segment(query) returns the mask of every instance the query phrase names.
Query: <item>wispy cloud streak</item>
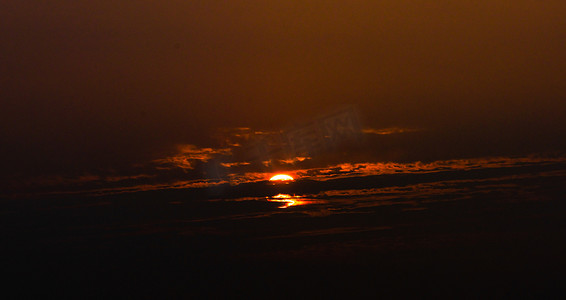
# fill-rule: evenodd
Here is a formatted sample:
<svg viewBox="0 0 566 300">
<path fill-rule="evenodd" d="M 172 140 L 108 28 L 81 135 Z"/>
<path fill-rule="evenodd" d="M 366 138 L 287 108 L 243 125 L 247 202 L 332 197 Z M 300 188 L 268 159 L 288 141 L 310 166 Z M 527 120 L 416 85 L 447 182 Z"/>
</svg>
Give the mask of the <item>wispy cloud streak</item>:
<svg viewBox="0 0 566 300">
<path fill-rule="evenodd" d="M 371 128 L 366 128 L 362 130 L 363 133 L 368 134 L 384 135 L 397 134 L 403 133 L 414 132 L 422 131 L 425 129 L 415 128 L 410 128 L 394 127 L 390 127 L 388 128 L 383 128 L 379 129 Z"/>
<path fill-rule="evenodd" d="M 154 162 L 158 164 L 158 168 L 166 169 L 175 168 L 190 169 L 194 169 L 196 162 L 206 162 L 216 156 L 221 155 L 231 155 L 231 149 L 229 148 L 216 149 L 212 148 L 199 148 L 194 145 L 181 145 L 177 154 L 165 158 L 154 160 Z"/>
</svg>

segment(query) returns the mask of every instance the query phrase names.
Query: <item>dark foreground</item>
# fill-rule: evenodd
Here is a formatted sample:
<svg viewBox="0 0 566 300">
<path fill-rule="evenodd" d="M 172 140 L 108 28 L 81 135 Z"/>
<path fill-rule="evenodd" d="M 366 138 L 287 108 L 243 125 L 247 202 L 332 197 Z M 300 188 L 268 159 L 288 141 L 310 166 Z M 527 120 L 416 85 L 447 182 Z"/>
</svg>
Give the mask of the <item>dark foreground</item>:
<svg viewBox="0 0 566 300">
<path fill-rule="evenodd" d="M 255 195 L 238 199 L 185 190 L 149 192 L 109 196 L 54 196 L 32 199 L 5 200 L 2 210 L 2 253 L 3 293 L 16 292 L 22 299 L 32 295 L 44 297 L 65 296 L 76 298 L 122 297 L 131 298 L 190 298 L 196 296 L 283 298 L 287 296 L 356 297 L 375 295 L 392 298 L 414 295 L 474 297 L 528 297 L 566 295 L 565 273 L 566 259 L 566 177 L 561 167 L 550 170 L 515 170 L 510 174 L 461 176 L 455 180 L 418 178 L 396 184 L 378 183 L 375 178 L 360 179 L 377 190 L 370 192 L 316 193 L 311 204 L 280 209 L 281 204 L 264 201 Z"/>
</svg>

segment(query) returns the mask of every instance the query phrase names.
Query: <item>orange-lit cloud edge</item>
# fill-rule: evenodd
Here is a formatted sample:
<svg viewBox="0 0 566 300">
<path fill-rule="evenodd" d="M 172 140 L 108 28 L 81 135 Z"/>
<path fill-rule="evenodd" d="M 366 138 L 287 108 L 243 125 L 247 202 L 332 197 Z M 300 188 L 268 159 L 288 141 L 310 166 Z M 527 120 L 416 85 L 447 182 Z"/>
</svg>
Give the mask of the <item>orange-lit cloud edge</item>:
<svg viewBox="0 0 566 300">
<path fill-rule="evenodd" d="M 216 139 L 220 141 L 223 147 L 217 148 L 200 148 L 195 145 L 189 144 L 182 144 L 177 146 L 177 151 L 169 156 L 162 158 L 156 159 L 152 162 L 156 164 L 158 169 L 170 169 L 175 168 L 188 169 L 194 169 L 198 163 L 205 163 L 217 157 L 228 157 L 233 155 L 234 150 L 240 147 L 244 144 L 253 144 L 256 139 L 269 139 L 280 134 L 280 131 L 270 131 L 254 130 L 248 127 L 239 127 L 235 128 L 226 128 L 220 129 L 216 134 Z M 364 128 L 361 133 L 369 135 L 390 135 L 421 131 L 426 130 L 421 128 L 390 127 L 386 128 Z M 310 157 L 300 156 L 294 157 L 281 157 L 263 161 L 263 166 L 268 166 L 274 163 L 285 164 L 290 165 L 310 159 Z M 251 162 L 243 161 L 220 162 L 223 167 L 233 167 L 249 165 Z"/>
<path fill-rule="evenodd" d="M 365 162 L 357 163 L 342 163 L 319 168 L 299 169 L 285 173 L 293 176 L 295 180 L 302 180 L 306 179 L 319 181 L 323 181 L 340 178 L 361 177 L 374 175 L 432 173 L 446 171 L 460 171 L 495 168 L 507 168 L 531 165 L 543 165 L 566 162 L 566 157 L 552 157 L 525 156 L 521 157 L 494 157 L 465 159 L 441 160 L 428 163 L 419 162 L 405 163 L 388 162 L 376 163 Z M 236 185 L 255 182 L 267 182 L 274 172 L 246 172 L 242 173 L 229 173 L 225 178 L 219 179 L 174 180 L 169 182 L 152 184 L 132 184 L 128 186 L 122 186 L 105 188 L 83 189 L 71 191 L 55 191 L 43 194 L 89 194 L 100 195 L 126 193 L 144 191 L 171 189 L 206 188 L 225 184 Z M 120 182 L 130 182 L 139 179 L 152 178 L 150 175 L 141 174 L 132 176 L 105 176 L 87 175 L 76 178 L 70 178 L 56 177 L 27 182 L 26 186 L 40 183 L 54 186 L 68 184 L 86 184 L 90 182 L 120 184 Z"/>
<path fill-rule="evenodd" d="M 489 168 L 503 168 L 519 166 L 524 166 L 530 164 L 545 164 L 562 162 L 566 162 L 566 157 L 560 157 L 550 158 L 531 156 L 526 156 L 522 157 L 495 157 L 464 159 L 442 160 L 425 163 L 419 161 L 408 163 L 382 162 L 342 163 L 319 168 L 299 169 L 290 172 L 296 180 L 307 179 L 322 181 L 339 178 L 408 173 L 427 173 L 445 171 L 460 171 Z M 229 174 L 229 182 L 236 184 L 261 181 L 266 179 L 274 173 L 256 172 L 247 172 L 242 174 L 236 173 Z"/>
</svg>

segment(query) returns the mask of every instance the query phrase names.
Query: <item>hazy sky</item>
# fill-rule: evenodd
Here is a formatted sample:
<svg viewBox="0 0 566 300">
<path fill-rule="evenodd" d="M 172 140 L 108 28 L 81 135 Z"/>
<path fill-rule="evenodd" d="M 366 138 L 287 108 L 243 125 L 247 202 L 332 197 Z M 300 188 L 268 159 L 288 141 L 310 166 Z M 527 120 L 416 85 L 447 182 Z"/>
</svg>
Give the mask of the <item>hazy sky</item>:
<svg viewBox="0 0 566 300">
<path fill-rule="evenodd" d="M 216 128 L 242 126 L 274 130 L 342 104 L 357 104 L 365 127 L 380 128 L 399 126 L 425 128 L 438 133 L 437 139 L 422 140 L 438 150 L 463 142 L 463 147 L 485 143 L 488 155 L 493 144 L 504 152 L 523 147 L 528 151 L 565 150 L 566 80 L 566 4 L 563 0 L 418 1 L 398 0 L 372 1 L 259 1 L 180 1 L 34 1 L 0 1 L 0 152 L 6 160 L 4 172 L 52 172 L 101 166 L 108 167 L 154 158 L 178 144 L 207 145 L 209 136 Z"/>
</svg>

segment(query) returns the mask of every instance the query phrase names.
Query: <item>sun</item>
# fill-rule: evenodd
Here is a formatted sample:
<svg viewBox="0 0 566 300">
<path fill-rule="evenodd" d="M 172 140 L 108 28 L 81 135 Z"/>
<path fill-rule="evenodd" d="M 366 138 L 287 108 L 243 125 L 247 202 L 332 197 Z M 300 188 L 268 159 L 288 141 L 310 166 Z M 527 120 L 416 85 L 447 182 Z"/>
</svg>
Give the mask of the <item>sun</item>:
<svg viewBox="0 0 566 300">
<path fill-rule="evenodd" d="M 294 180 L 294 178 L 288 175 L 284 174 L 278 174 L 268 179 L 271 181 L 290 181 Z"/>
</svg>

